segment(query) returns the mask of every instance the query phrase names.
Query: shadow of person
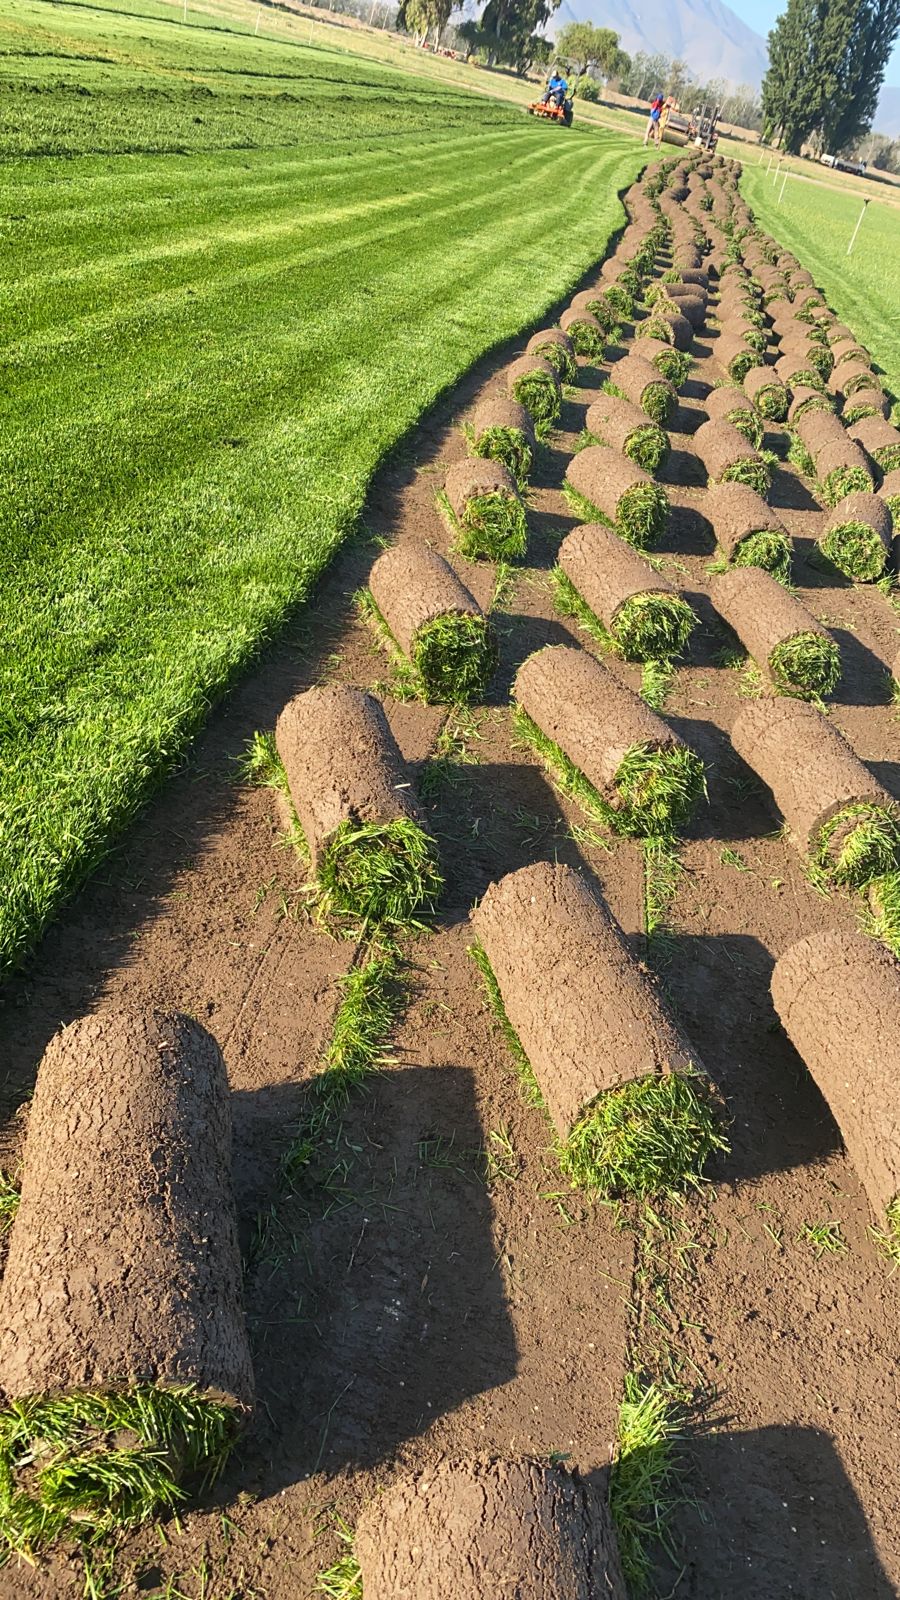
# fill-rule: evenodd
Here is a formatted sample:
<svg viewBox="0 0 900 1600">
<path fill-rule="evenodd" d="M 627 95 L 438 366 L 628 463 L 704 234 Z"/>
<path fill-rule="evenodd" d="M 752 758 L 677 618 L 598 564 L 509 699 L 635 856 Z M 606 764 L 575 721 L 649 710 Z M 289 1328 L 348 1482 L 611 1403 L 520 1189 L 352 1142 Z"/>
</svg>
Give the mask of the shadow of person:
<svg viewBox="0 0 900 1600">
<path fill-rule="evenodd" d="M 269 1102 L 271 1140 L 267 1182 L 251 1182 L 236 1168 L 242 1238 L 249 1255 L 245 1294 L 254 1353 L 258 1400 L 256 1418 L 241 1450 L 240 1484 L 264 1498 L 316 1472 L 374 1465 L 471 1397 L 510 1381 L 517 1368 L 517 1348 L 496 1259 L 490 1196 L 483 1180 L 484 1131 L 476 1108 L 473 1071 L 459 1065 L 403 1066 L 384 1071 L 325 1119 L 316 1087 L 286 1088 L 280 1106 Z M 236 1148 L 255 1096 L 240 1093 L 233 1098 Z M 288 1161 L 293 1185 L 278 1178 Z"/>
<path fill-rule="evenodd" d="M 752 1430 L 708 1433 L 692 1439 L 689 1446 L 693 1498 L 678 1511 L 676 1541 L 681 1573 L 661 1573 L 660 1593 L 714 1600 L 835 1600 L 895 1600 L 896 1590 L 885 1572 L 860 1502 L 830 1435 L 813 1427 L 770 1426 Z"/>
</svg>

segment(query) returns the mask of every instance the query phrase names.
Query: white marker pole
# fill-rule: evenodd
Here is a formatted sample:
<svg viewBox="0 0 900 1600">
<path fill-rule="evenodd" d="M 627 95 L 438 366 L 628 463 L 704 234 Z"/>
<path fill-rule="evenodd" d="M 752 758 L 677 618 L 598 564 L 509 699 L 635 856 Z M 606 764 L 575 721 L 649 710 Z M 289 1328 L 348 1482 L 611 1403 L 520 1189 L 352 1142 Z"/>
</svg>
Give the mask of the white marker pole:
<svg viewBox="0 0 900 1600">
<path fill-rule="evenodd" d="M 773 174 L 773 188 L 777 180 L 780 173 L 782 162 L 782 158 L 779 158 L 778 164 Z"/>
<path fill-rule="evenodd" d="M 770 153 L 769 164 L 767 168 L 767 177 L 771 169 L 774 158 L 774 152 Z"/>
<path fill-rule="evenodd" d="M 254 35 L 258 34 L 261 12 L 261 6 L 258 6 L 254 31 Z"/>
<path fill-rule="evenodd" d="M 864 202 L 852 236 L 848 245 L 846 254 L 849 256 L 852 250 L 869 202 L 868 198 Z"/>
<path fill-rule="evenodd" d="M 787 178 L 789 173 L 787 168 L 785 172 L 781 188 L 778 198 L 778 204 L 780 205 L 783 197 Z"/>
</svg>

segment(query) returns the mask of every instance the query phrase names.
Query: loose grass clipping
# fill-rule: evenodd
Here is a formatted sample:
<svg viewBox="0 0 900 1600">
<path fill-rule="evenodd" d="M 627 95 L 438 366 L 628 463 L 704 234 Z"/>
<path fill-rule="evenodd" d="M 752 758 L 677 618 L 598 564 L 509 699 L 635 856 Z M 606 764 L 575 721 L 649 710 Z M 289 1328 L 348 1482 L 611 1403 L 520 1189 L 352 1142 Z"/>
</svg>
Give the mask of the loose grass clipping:
<svg viewBox="0 0 900 1600">
<path fill-rule="evenodd" d="M 543 357 L 535 356 L 523 356 L 511 364 L 506 373 L 507 390 L 510 396 L 524 406 L 532 418 L 538 436 L 544 436 L 559 419 L 561 404 L 561 389 L 558 375 L 552 364 Z"/>
<path fill-rule="evenodd" d="M 835 640 L 800 601 L 790 594 L 767 572 L 748 567 L 732 570 L 715 578 L 712 587 L 713 603 L 755 661 L 768 672 L 775 687 L 780 691 L 808 698 L 820 698 L 831 693 L 837 685 L 841 671 L 840 651 Z"/>
<path fill-rule="evenodd" d="M 891 795 L 873 776 L 830 720 L 810 704 L 795 698 L 751 700 L 743 707 L 732 729 L 732 744 L 739 755 L 768 786 L 798 848 L 824 882 L 858 889 L 900 866 L 900 813 Z"/>
<path fill-rule="evenodd" d="M 520 489 L 527 481 L 532 468 L 536 446 L 534 426 L 530 414 L 517 402 L 502 396 L 495 396 L 482 402 L 476 410 L 466 431 L 472 455 L 495 460 L 507 467 Z"/>
<path fill-rule="evenodd" d="M 589 446 L 572 457 L 566 472 L 565 489 L 578 514 L 589 520 L 606 520 L 629 542 L 639 548 L 649 548 L 656 544 L 665 530 L 669 509 L 668 497 L 664 489 L 633 461 L 618 451 L 602 446 Z"/>
<path fill-rule="evenodd" d="M 753 448 L 758 450 L 763 442 L 765 429 L 763 420 L 743 390 L 735 386 L 725 384 L 711 390 L 704 403 L 709 421 L 727 421 L 735 427 Z"/>
<path fill-rule="evenodd" d="M 662 376 L 651 363 L 638 354 L 631 354 L 616 361 L 610 371 L 610 382 L 615 390 L 625 398 L 637 405 L 656 423 L 664 427 L 668 426 L 674 417 L 677 406 L 677 396 L 673 385 Z"/>
<path fill-rule="evenodd" d="M 572 384 L 576 382 L 578 373 L 575 348 L 568 334 L 560 327 L 551 327 L 539 331 L 530 338 L 526 346 L 526 356 L 536 356 L 547 360 L 555 369 L 561 384 L 565 383 Z"/>
<path fill-rule="evenodd" d="M 409 663 L 425 700 L 439 703 L 464 703 L 483 695 L 497 663 L 497 647 L 493 631 L 476 600 L 440 554 L 422 541 L 405 541 L 386 549 L 374 564 L 370 578 L 370 594 L 387 629 Z"/>
<path fill-rule="evenodd" d="M 516 1058 L 536 1101 L 544 1106 L 553 1123 L 560 1166 L 572 1184 L 606 1199 L 647 1198 L 698 1186 L 709 1158 L 722 1144 L 718 1104 L 700 1061 L 644 969 L 633 958 L 615 919 L 582 877 L 568 866 L 539 863 L 512 873 L 491 885 L 471 919 L 489 995 L 517 1043 Z"/>
<path fill-rule="evenodd" d="M 557 603 L 566 612 L 598 621 L 625 657 L 634 661 L 663 660 L 670 661 L 683 653 L 697 620 L 694 612 L 672 584 L 658 574 L 628 545 L 603 524 L 595 523 L 578 526 L 564 540 L 559 551 L 559 573 L 562 581 L 557 580 Z"/>
<path fill-rule="evenodd" d="M 335 919 L 339 928 L 346 922 L 395 931 L 416 924 L 419 917 L 433 909 L 443 887 L 434 846 L 413 793 L 410 777 L 379 701 L 372 695 L 344 684 L 310 689 L 294 697 L 283 710 L 276 725 L 276 742 L 297 816 L 310 853 L 315 878 L 319 916 Z"/>
<path fill-rule="evenodd" d="M 176 1013 L 109 1011 L 75 1021 L 50 1042 L 39 1068 L 24 1153 L 22 1191 L 0 1295 L 0 1381 L 9 1405 L 0 1415 L 0 1538 L 24 1558 L 58 1538 L 90 1539 L 180 1506 L 190 1486 L 217 1476 L 253 1399 L 253 1376 L 242 1301 L 241 1264 L 232 1191 L 229 1088 L 219 1046 L 197 1022 Z"/>
<path fill-rule="evenodd" d="M 765 496 L 771 485 L 771 472 L 766 462 L 735 427 L 727 422 L 707 421 L 693 435 L 694 448 L 708 474 L 710 484 L 740 483 L 750 487 Z"/>
<path fill-rule="evenodd" d="M 745 375 L 743 382 L 745 392 L 763 417 L 768 421 L 783 422 L 787 416 L 790 403 L 790 395 L 788 390 L 775 374 L 773 368 L 766 366 L 757 366 L 749 369 Z"/>
<path fill-rule="evenodd" d="M 836 505 L 819 537 L 818 543 L 824 555 L 847 577 L 858 582 L 870 582 L 881 578 L 890 555 L 893 536 L 893 522 L 891 511 L 883 497 L 870 492 L 855 492 L 847 495 Z"/>
<path fill-rule="evenodd" d="M 527 548 L 527 524 L 525 506 L 515 480 L 509 470 L 501 461 L 485 459 L 463 459 L 453 464 L 447 471 L 440 505 L 449 524 L 456 550 L 467 559 L 511 560 L 523 557 Z"/>
<path fill-rule="evenodd" d="M 874 1211 L 887 1233 L 894 1254 L 900 1247 L 900 1101 L 896 1092 L 900 1071 L 900 966 L 888 950 L 860 934 L 831 931 L 806 937 L 789 948 L 776 962 L 771 983 L 773 1000 L 783 1028 L 806 1065 L 830 1109 Z"/>
<path fill-rule="evenodd" d="M 792 543 L 788 530 L 779 517 L 756 491 L 744 484 L 727 483 L 713 486 L 708 489 L 705 509 L 713 527 L 718 545 L 729 564 L 739 568 L 759 568 L 770 573 L 784 583 L 790 578 Z"/>
<path fill-rule="evenodd" d="M 364 1511 L 358 1523 L 355 1544 L 365 1595 L 373 1600 L 483 1600 L 505 1596 L 529 1600 L 628 1600 L 606 1494 L 563 1467 L 527 1458 L 501 1459 L 486 1456 L 463 1460 L 440 1460 L 436 1465 L 397 1480 Z"/>
<path fill-rule="evenodd" d="M 587 812 L 617 832 L 640 837 L 676 834 L 689 820 L 706 787 L 703 760 L 606 667 L 583 649 L 554 645 L 534 653 L 521 665 L 514 684 L 518 730 L 532 745 L 565 792 L 570 793 Z"/>
<path fill-rule="evenodd" d="M 664 464 L 669 454 L 670 442 L 666 431 L 648 418 L 639 406 L 616 395 L 604 393 L 588 409 L 585 420 L 586 430 L 607 445 L 625 455 L 645 471 L 652 474 Z"/>
</svg>

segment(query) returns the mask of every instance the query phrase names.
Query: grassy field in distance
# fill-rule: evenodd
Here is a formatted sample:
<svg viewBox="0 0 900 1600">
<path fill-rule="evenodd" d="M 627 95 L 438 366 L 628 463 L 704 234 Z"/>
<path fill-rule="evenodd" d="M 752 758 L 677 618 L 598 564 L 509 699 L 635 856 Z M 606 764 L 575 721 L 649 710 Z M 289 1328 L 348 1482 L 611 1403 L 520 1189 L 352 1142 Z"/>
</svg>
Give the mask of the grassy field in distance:
<svg viewBox="0 0 900 1600">
<path fill-rule="evenodd" d="M 540 316 L 602 252 L 624 215 L 617 196 L 645 159 L 636 141 L 583 130 L 561 136 L 495 101 L 406 76 L 370 60 L 208 26 L 76 5 L 19 0 L 0 23 L 5 214 L 0 222 L 5 319 L 0 352 L 0 602 L 6 623 L 0 657 L 0 965 L 19 958 L 180 750 L 215 695 L 298 601 L 358 516 L 373 469 L 422 411 L 482 353 Z M 565 223 L 547 250 L 548 199 L 565 204 Z"/>
<path fill-rule="evenodd" d="M 895 396 L 900 396 L 900 331 L 896 311 L 900 289 L 900 212 L 883 201 L 879 190 L 870 188 L 862 193 L 826 188 L 795 175 L 788 176 L 781 199 L 782 182 L 766 175 L 765 167 L 753 162 L 745 165 L 741 188 L 763 227 L 794 253 L 816 278 L 833 308 L 863 342 L 886 377 L 887 385 Z M 859 216 L 863 197 L 870 200 L 851 255 L 846 252 Z"/>
</svg>

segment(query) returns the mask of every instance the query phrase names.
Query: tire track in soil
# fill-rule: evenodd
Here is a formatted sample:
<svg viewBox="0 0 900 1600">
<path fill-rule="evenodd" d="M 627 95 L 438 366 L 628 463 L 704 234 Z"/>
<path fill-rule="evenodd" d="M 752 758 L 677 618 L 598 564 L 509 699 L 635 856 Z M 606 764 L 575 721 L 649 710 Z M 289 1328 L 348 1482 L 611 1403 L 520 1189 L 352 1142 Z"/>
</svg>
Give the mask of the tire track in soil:
<svg viewBox="0 0 900 1600">
<path fill-rule="evenodd" d="M 333 1546 L 315 1537 L 316 1515 L 333 1500 L 348 1519 L 397 1465 L 475 1449 L 565 1451 L 585 1471 L 607 1461 L 621 1389 L 634 1258 L 631 1238 L 561 1188 L 540 1114 L 526 1108 L 467 954 L 466 911 L 492 878 L 543 855 L 587 864 L 641 954 L 642 870 L 635 844 L 578 845 L 568 830 L 583 820 L 512 738 L 506 697 L 516 665 L 544 642 L 595 643 L 554 614 L 546 581 L 560 538 L 574 523 L 558 484 L 606 370 L 582 365 L 581 384 L 534 476 L 531 553 L 497 614 L 502 666 L 466 747 L 478 764 L 457 766 L 432 805 L 449 887 L 435 931 L 409 943 L 411 994 L 387 1071 L 347 1111 L 325 1192 L 302 1195 L 286 1209 L 286 1234 L 247 1280 L 261 1404 L 253 1429 L 211 1509 L 189 1513 L 162 1554 L 155 1534 L 136 1535 L 127 1552 L 147 1577 L 189 1572 L 207 1551 L 218 1578 L 280 1600 L 306 1593 Z M 892 1488 L 897 1290 L 867 1236 L 868 1208 L 824 1105 L 774 1024 L 767 983 L 774 956 L 803 931 L 855 922 L 849 902 L 817 896 L 726 739 L 740 705 L 738 672 L 714 665 L 722 644 L 707 597 L 711 536 L 702 519 L 703 477 L 689 442 L 715 369 L 713 332 L 694 342 L 699 359 L 680 408 L 666 480 L 674 506 L 663 565 L 700 608 L 704 625 L 689 664 L 680 669 L 664 711 L 710 763 L 710 803 L 686 838 L 666 986 L 734 1114 L 734 1153 L 696 1222 L 703 1252 L 683 1303 L 679 1343 L 714 1387 L 727 1430 L 693 1446 L 698 1507 L 680 1513 L 688 1564 L 673 1582 L 677 1595 L 885 1595 L 861 1513 L 847 1501 L 844 1473 L 858 1494 L 887 1575 L 900 1577 Z M 276 1164 L 329 1034 L 339 978 L 355 953 L 292 916 L 303 867 L 284 846 L 275 796 L 235 785 L 233 761 L 255 728 L 271 727 L 286 698 L 324 676 L 366 684 L 387 677 L 387 663 L 350 604 L 378 549 L 361 541 L 341 554 L 294 632 L 216 714 L 182 771 L 44 943 L 39 959 L 6 999 L 8 1101 L 18 1104 L 46 1040 L 59 1024 L 100 1003 L 163 1004 L 193 1011 L 224 1041 L 234 1099 L 238 1199 L 245 1245 L 274 1196 Z M 851 664 L 834 715 L 864 759 L 896 750 L 896 727 L 880 694 L 897 622 L 882 596 L 832 586 L 799 559 L 798 590 L 817 614 L 840 619 Z M 465 452 L 456 421 L 498 382 L 486 363 L 430 418 L 372 491 L 366 521 L 371 534 L 449 542 L 432 500 L 442 467 Z M 391 722 L 408 760 L 421 763 L 434 748 L 444 717 L 437 709 L 388 700 Z M 773 499 L 798 540 L 810 540 L 821 514 L 790 468 L 778 474 Z M 60 1562 L 40 1572 L 0 1571 L 0 1597 L 61 1594 L 72 1571 Z M 819 1262 L 794 1238 L 802 1223 L 839 1215 L 851 1251 Z M 511 1138 L 510 1177 L 483 1184 L 480 1153 L 500 1129 Z M 483 604 L 493 592 L 494 570 L 453 561 Z M 636 688 L 640 670 L 612 660 L 610 666 Z M 218 1507 L 226 1507 L 241 1533 L 222 1528 Z M 724 848 L 739 853 L 748 871 L 722 861 Z M 751 1565 L 749 1550 L 764 1551 L 769 1568 Z M 782 1228 L 779 1248 L 762 1223 Z"/>
</svg>

